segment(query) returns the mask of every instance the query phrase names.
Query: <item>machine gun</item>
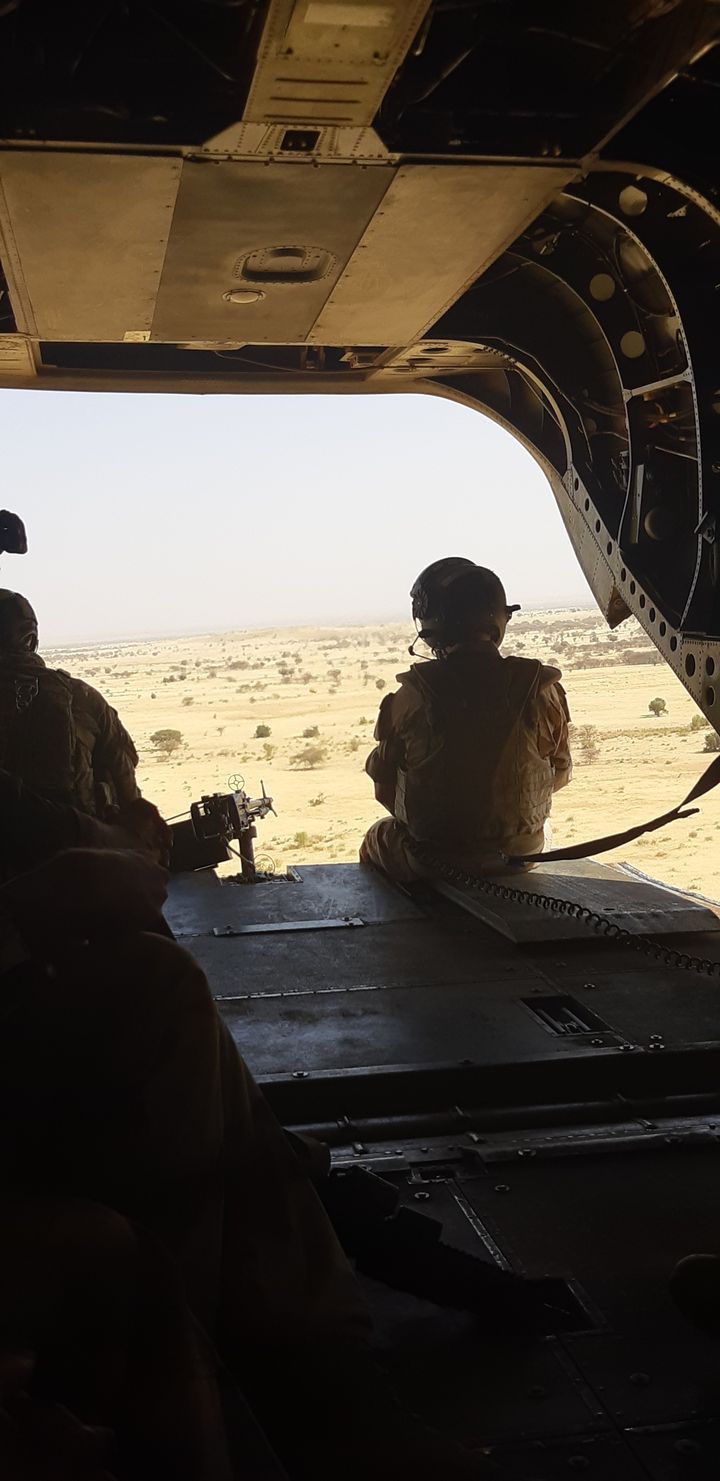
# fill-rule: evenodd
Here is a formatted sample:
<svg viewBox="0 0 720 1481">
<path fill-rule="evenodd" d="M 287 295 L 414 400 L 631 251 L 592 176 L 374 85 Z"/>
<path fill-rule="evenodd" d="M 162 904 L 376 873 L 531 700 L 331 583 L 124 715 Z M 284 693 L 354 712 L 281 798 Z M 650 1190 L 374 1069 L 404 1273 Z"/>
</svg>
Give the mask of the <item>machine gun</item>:
<svg viewBox="0 0 720 1481">
<path fill-rule="evenodd" d="M 228 783 L 235 789 L 225 794 L 217 793 L 204 795 L 190 806 L 189 816 L 171 824 L 173 839 L 170 855 L 171 872 L 189 872 L 212 867 L 233 857 L 240 857 L 242 882 L 253 883 L 257 877 L 254 855 L 255 821 L 274 811 L 272 800 L 261 781 L 262 797 L 251 799 L 245 790 L 242 777 L 232 777 Z M 233 840 L 237 841 L 238 849 L 230 847 Z"/>
</svg>

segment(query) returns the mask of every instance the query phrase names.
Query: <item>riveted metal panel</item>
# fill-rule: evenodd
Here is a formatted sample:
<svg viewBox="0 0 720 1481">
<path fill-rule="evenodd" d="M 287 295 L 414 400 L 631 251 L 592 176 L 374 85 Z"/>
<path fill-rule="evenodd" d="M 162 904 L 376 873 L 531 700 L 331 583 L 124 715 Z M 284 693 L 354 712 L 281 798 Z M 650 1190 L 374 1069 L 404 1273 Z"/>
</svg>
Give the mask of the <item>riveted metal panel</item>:
<svg viewBox="0 0 720 1481">
<path fill-rule="evenodd" d="M 404 57 L 428 9 L 429 0 L 347 0 L 346 4 L 331 0 L 271 0 L 244 118 L 252 122 L 283 120 L 370 126 L 399 64 Z"/>
<path fill-rule="evenodd" d="M 379 343 L 405 346 L 422 334 L 501 253 L 571 177 L 571 171 L 560 167 L 407 165 L 398 170 L 378 212 L 373 218 L 357 250 L 309 336 L 314 343 Z"/>
<path fill-rule="evenodd" d="M 292 163 L 212 162 L 188 161 L 184 167 L 152 332 L 152 339 L 170 341 L 208 340 L 229 343 L 284 343 L 304 340 L 383 196 L 392 177 L 392 169 L 330 166 L 314 168 Z M 269 269 L 266 282 L 244 275 L 243 263 L 278 249 L 306 249 L 313 254 L 309 273 L 277 280 Z M 246 288 L 260 294 L 251 302 L 229 302 L 223 295 Z M 323 253 L 322 275 L 315 276 L 312 266 Z"/>
<path fill-rule="evenodd" d="M 180 174 L 180 162 L 173 159 L 57 152 L 9 151 L 0 156 L 0 182 L 7 212 L 6 230 L 13 236 L 22 282 L 15 285 L 40 339 L 78 341 L 112 341 L 149 331 Z"/>
</svg>

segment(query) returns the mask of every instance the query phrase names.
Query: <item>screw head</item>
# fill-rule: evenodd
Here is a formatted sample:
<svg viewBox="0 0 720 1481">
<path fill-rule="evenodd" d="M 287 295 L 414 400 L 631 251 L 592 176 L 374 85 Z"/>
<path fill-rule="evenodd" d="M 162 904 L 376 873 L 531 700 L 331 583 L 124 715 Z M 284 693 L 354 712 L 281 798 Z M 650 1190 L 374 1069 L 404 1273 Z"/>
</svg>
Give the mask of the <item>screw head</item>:
<svg viewBox="0 0 720 1481">
<path fill-rule="evenodd" d="M 506 1194 L 510 1192 L 510 1185 L 505 1183 L 501 1183 L 494 1186 L 494 1191 L 499 1194 Z"/>
</svg>

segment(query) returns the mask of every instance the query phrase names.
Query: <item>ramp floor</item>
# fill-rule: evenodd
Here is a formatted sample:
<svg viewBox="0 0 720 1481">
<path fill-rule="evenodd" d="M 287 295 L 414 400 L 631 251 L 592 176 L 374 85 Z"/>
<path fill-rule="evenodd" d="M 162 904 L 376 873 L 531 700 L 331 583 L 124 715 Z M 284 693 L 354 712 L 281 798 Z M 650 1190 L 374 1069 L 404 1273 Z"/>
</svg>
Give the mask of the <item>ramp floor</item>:
<svg viewBox="0 0 720 1481">
<path fill-rule="evenodd" d="M 675 968 L 587 932 L 575 939 L 514 942 L 427 887 L 407 895 L 357 865 L 301 869 L 298 883 L 221 884 L 211 873 L 172 880 L 168 915 L 174 930 L 203 965 L 228 1026 L 283 1123 L 312 1130 L 332 1144 L 335 1163 L 366 1166 L 395 1181 L 403 1203 L 441 1219 L 445 1239 L 485 1260 L 530 1275 L 559 1275 L 573 1284 L 581 1314 L 577 1330 L 556 1338 L 520 1341 L 469 1317 L 367 1281 L 380 1360 L 406 1408 L 495 1464 L 499 1481 L 563 1481 L 580 1470 L 593 1481 L 714 1481 L 720 1468 L 720 1345 L 692 1330 L 669 1302 L 668 1281 L 676 1260 L 695 1250 L 720 1250 L 720 977 Z M 720 963 L 720 934 L 694 931 L 667 937 L 674 947 Z"/>
</svg>

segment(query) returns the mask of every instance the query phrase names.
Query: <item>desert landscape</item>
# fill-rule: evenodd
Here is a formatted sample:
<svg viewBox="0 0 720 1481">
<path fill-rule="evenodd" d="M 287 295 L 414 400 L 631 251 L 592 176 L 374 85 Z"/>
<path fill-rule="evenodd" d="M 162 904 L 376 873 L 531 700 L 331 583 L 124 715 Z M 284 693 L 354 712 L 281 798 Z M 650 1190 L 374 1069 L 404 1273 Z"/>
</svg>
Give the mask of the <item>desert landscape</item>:
<svg viewBox="0 0 720 1481">
<path fill-rule="evenodd" d="M 263 780 L 278 812 L 258 825 L 258 865 L 282 871 L 290 864 L 354 861 L 363 832 L 380 812 L 364 769 L 380 699 L 408 663 L 409 626 L 398 624 L 243 631 L 46 650 L 47 662 L 67 669 L 100 689 L 119 712 L 140 753 L 140 788 L 168 818 L 182 813 L 204 793 L 227 790 L 229 779 L 241 775 L 251 796 L 258 795 Z M 576 842 L 628 827 L 676 804 L 704 769 L 717 739 L 679 682 L 632 619 L 611 634 L 596 610 L 524 612 L 511 623 L 504 651 L 540 657 L 562 668 L 573 721 L 574 781 L 555 800 L 552 821 L 554 845 Z M 720 898 L 720 792 L 702 801 L 700 813 L 605 857 L 608 862 L 626 861 L 664 881 Z"/>
</svg>

